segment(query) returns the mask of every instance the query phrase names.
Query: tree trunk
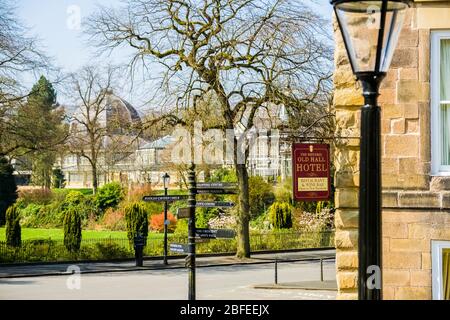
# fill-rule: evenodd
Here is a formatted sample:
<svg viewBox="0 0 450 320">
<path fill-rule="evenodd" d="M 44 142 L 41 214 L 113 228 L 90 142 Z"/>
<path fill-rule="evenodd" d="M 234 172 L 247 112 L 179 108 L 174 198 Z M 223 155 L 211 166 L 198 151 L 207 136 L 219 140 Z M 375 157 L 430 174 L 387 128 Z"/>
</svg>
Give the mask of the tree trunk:
<svg viewBox="0 0 450 320">
<path fill-rule="evenodd" d="M 250 246 L 249 223 L 250 214 L 249 191 L 249 181 L 247 169 L 245 164 L 236 164 L 236 172 L 238 180 L 239 186 L 239 207 L 237 229 L 237 252 L 236 256 L 239 258 L 250 258 Z"/>
<path fill-rule="evenodd" d="M 98 184 L 97 175 L 97 171 L 96 164 L 92 164 L 92 180 L 93 194 L 95 195 L 97 192 Z"/>
<path fill-rule="evenodd" d="M 207 164 L 204 171 L 204 172 L 205 181 L 210 181 L 211 177 L 211 170 L 209 166 Z"/>
<path fill-rule="evenodd" d="M 44 177 L 45 187 L 48 189 L 52 188 L 51 187 L 52 169 L 52 165 L 51 165 L 47 167 L 47 163 L 46 166 L 44 170 L 44 174 L 45 178 Z"/>
</svg>

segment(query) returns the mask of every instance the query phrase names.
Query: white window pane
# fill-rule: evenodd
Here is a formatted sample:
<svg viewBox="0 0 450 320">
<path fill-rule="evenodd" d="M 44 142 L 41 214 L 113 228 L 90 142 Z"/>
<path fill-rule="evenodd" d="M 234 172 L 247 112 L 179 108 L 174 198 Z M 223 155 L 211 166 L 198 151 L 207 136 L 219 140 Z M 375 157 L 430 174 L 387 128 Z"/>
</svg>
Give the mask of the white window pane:
<svg viewBox="0 0 450 320">
<path fill-rule="evenodd" d="M 441 146 L 441 165 L 450 165 L 450 104 L 445 104 L 441 105 L 441 138 L 442 143 Z"/>
<path fill-rule="evenodd" d="M 440 47 L 441 47 L 440 52 L 440 91 L 441 101 L 450 101 L 450 39 L 442 39 Z"/>
</svg>

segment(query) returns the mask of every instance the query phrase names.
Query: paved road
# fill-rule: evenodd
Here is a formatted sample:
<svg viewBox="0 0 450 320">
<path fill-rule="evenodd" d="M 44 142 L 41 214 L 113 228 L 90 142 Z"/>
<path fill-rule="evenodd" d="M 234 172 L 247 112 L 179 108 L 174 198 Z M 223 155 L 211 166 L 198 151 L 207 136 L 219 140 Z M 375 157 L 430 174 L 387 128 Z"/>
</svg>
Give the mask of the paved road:
<svg viewBox="0 0 450 320">
<path fill-rule="evenodd" d="M 224 265 L 250 263 L 264 263 L 272 261 L 275 259 L 282 260 L 315 259 L 330 257 L 335 257 L 335 249 L 331 250 L 300 251 L 283 253 L 257 254 L 253 254 L 251 259 L 239 260 L 232 256 L 197 257 L 197 266 Z M 65 263 L 56 264 L 51 264 L 23 265 L 7 266 L 0 266 L 0 278 L 14 277 L 36 275 L 45 275 L 66 274 L 68 269 L 73 264 Z M 133 261 L 115 262 L 96 262 L 82 263 L 80 262 L 76 264 L 80 269 L 82 273 L 95 272 L 130 271 L 136 269 L 134 259 Z M 144 260 L 144 268 L 149 269 L 184 268 L 184 258 L 173 259 L 169 260 L 169 266 L 163 266 L 162 259 Z"/>
<path fill-rule="evenodd" d="M 74 275 L 29 277 L 23 278 L 6 278 L 0 279 L 0 299 L 141 299 L 164 300 L 184 300 L 187 296 L 187 271 L 183 269 L 167 269 L 163 270 L 148 270 L 128 272 L 101 273 Z M 215 300 L 288 300 L 293 299 L 310 300 L 335 299 L 336 291 L 316 291 L 273 289 L 254 289 L 254 285 L 270 283 L 274 277 L 274 271 L 273 264 L 249 264 L 247 265 L 221 266 L 197 269 L 197 298 Z M 320 273 L 319 262 L 315 261 L 307 262 L 283 263 L 278 266 L 279 273 L 278 278 L 279 283 L 290 282 L 295 282 L 319 279 Z M 324 261 L 324 280 L 335 280 L 335 266 L 334 261 Z M 80 289 L 68 289 L 68 282 L 71 287 L 76 287 L 78 283 L 79 278 Z"/>
</svg>

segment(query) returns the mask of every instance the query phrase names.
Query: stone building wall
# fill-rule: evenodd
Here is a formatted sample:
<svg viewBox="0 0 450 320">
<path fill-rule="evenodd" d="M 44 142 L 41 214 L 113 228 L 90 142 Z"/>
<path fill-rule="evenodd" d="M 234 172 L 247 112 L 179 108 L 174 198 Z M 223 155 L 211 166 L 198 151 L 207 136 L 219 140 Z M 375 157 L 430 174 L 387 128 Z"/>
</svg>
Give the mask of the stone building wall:
<svg viewBox="0 0 450 320">
<path fill-rule="evenodd" d="M 450 1 L 422 1 L 409 9 L 391 67 L 381 87 L 379 101 L 382 111 L 382 141 L 383 225 L 383 275 L 384 299 L 431 299 L 431 240 L 450 240 L 450 177 L 430 177 L 431 155 L 430 124 L 430 30 L 437 28 L 450 28 L 450 18 L 443 22 L 442 16 L 450 15 Z M 336 191 L 336 263 L 339 292 L 338 299 L 357 299 L 358 235 L 359 146 L 360 108 L 363 104 L 361 89 L 355 80 L 350 67 L 340 33 L 335 23 L 335 63 L 336 69 L 334 78 L 335 90 L 334 104 L 337 122 L 336 136 L 342 137 L 336 141 L 335 157 L 336 171 L 335 177 Z"/>
</svg>

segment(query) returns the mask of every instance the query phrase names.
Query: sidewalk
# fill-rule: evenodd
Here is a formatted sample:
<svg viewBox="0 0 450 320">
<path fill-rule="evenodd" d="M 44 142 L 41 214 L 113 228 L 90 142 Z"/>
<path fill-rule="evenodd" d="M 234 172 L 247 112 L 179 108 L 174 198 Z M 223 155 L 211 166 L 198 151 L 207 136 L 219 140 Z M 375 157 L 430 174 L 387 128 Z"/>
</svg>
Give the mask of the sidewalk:
<svg viewBox="0 0 450 320">
<path fill-rule="evenodd" d="M 95 262 L 65 263 L 23 265 L 11 266 L 0 266 L 0 278 L 11 278 L 59 275 L 65 275 L 73 273 L 67 271 L 69 266 L 77 265 L 80 269 L 81 273 L 91 273 L 122 272 L 148 270 L 158 270 L 180 268 L 185 268 L 184 264 L 186 260 L 183 257 L 179 258 L 172 258 L 168 260 L 169 265 L 165 266 L 162 262 L 162 258 L 158 260 L 152 259 L 144 260 L 144 267 L 135 267 L 135 261 Z M 267 253 L 261 254 L 253 253 L 251 258 L 247 259 L 238 259 L 232 256 L 197 257 L 196 260 L 197 267 L 207 267 L 233 265 L 252 264 L 263 264 L 272 263 L 276 259 L 280 262 L 294 260 L 305 260 L 305 261 L 322 259 L 334 259 L 336 250 L 332 250 L 302 251 L 282 253 Z"/>
</svg>

